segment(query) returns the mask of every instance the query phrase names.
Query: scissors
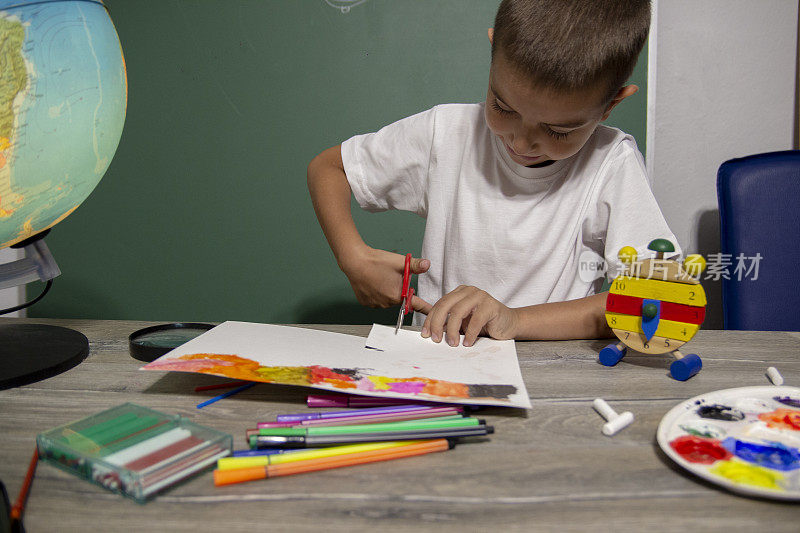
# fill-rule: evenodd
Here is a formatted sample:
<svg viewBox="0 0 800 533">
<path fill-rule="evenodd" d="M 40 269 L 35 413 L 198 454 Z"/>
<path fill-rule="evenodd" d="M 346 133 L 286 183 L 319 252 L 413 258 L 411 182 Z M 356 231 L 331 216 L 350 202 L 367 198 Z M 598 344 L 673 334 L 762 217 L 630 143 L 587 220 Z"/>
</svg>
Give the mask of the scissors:
<svg viewBox="0 0 800 533">
<path fill-rule="evenodd" d="M 401 305 L 395 330 L 396 335 L 402 324 L 405 315 L 412 311 L 411 301 L 414 294 L 414 289 L 410 287 L 410 278 L 411 276 L 410 269 L 412 254 L 408 253 L 405 258 L 402 289 L 401 296 Z"/>
</svg>

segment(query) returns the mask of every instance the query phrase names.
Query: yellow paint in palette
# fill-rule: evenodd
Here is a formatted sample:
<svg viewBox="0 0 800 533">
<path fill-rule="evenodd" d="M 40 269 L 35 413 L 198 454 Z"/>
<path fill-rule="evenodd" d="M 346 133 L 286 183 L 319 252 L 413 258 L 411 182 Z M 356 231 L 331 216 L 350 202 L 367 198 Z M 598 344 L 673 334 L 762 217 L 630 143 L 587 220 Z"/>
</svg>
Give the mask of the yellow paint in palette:
<svg viewBox="0 0 800 533">
<path fill-rule="evenodd" d="M 749 485 L 770 489 L 782 490 L 783 486 L 784 476 L 776 471 L 757 466 L 735 461 L 722 461 L 709 470 L 710 472 L 738 484 Z"/>
</svg>

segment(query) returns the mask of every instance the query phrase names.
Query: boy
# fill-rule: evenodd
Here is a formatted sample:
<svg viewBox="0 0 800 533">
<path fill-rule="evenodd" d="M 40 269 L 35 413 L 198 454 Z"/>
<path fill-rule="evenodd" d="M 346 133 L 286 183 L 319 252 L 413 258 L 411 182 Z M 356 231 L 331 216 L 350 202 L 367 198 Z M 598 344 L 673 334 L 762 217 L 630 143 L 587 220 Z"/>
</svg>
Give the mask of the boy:
<svg viewBox="0 0 800 533">
<path fill-rule="evenodd" d="M 336 258 L 362 304 L 384 307 L 398 304 L 404 256 L 366 246 L 350 215 L 351 192 L 362 208 L 373 211 L 407 209 L 427 218 L 421 257 L 412 260 L 412 272 L 419 274 L 418 295 L 413 298 L 414 324 L 422 324 L 422 336 L 457 346 L 463 331 L 465 347 L 473 344 L 480 333 L 499 339 L 549 339 L 594 338 L 611 335 L 604 319 L 606 293 L 598 293 L 603 279 L 585 279 L 579 265 L 589 257 L 606 263 L 611 277 L 621 268 L 616 252 L 626 244 L 635 247 L 641 257 L 651 239 L 664 238 L 676 243 L 649 189 L 642 159 L 631 136 L 600 124 L 620 102 L 638 90 L 634 85 L 623 85 L 631 73 L 649 30 L 649 0 L 502 0 L 489 36 L 493 51 L 487 95 L 484 104 L 445 104 L 396 122 L 375 133 L 357 136 L 321 153 L 308 166 L 308 182 L 315 211 Z"/>
</svg>

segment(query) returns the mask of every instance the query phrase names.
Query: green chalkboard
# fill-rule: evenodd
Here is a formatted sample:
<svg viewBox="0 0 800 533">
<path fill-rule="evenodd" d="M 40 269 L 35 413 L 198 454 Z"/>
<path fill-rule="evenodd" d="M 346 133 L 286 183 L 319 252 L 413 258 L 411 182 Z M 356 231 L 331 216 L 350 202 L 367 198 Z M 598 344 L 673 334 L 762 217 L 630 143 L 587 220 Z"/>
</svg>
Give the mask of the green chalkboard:
<svg viewBox="0 0 800 533">
<path fill-rule="evenodd" d="M 314 215 L 306 185 L 307 163 L 324 148 L 440 103 L 481 101 L 485 96 L 490 57 L 486 29 L 492 25 L 497 0 L 105 0 L 120 37 L 128 68 L 129 98 L 125 127 L 117 154 L 100 185 L 76 212 L 54 229 L 46 241 L 63 271 L 46 298 L 29 310 L 29 316 L 78 318 L 216 321 L 233 320 L 280 323 L 392 323 L 397 311 L 361 309 L 335 262 Z M 419 255 L 424 221 L 408 213 L 365 214 L 356 208 L 355 217 L 366 241 L 376 247 Z M 643 151 L 646 105 L 643 90 L 616 109 L 609 122 L 635 135 Z M 646 52 L 633 80 L 645 90 Z M 41 289 L 38 283 L 27 287 L 31 297 Z"/>
</svg>

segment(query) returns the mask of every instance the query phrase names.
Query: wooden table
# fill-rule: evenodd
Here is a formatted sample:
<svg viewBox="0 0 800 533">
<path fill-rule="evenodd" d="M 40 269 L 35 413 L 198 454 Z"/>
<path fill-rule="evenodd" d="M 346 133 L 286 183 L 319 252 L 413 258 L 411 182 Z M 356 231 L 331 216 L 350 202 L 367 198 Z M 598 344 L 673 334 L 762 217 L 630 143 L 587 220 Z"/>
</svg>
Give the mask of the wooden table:
<svg viewBox="0 0 800 533">
<path fill-rule="evenodd" d="M 736 496 L 683 472 L 659 449 L 654 436 L 662 415 L 682 400 L 717 389 L 768 384 L 764 374 L 767 366 L 777 366 L 789 385 L 800 385 L 800 333 L 701 331 L 683 352 L 699 353 L 705 368 L 686 383 L 668 377 L 669 356 L 629 356 L 613 369 L 598 364 L 597 354 L 606 341 L 519 342 L 516 349 L 533 408 L 529 410 L 493 408 L 481 412 L 497 430 L 489 441 L 465 444 L 445 453 L 216 488 L 208 472 L 174 488 L 142 506 L 43 463 L 39 465 L 26 510 L 25 527 L 30 531 L 361 531 L 376 528 L 389 531 L 700 531 L 800 531 L 800 505 Z M 140 363 L 128 355 L 127 334 L 152 323 L 124 321 L 0 319 L 0 323 L 39 322 L 75 328 L 90 338 L 91 352 L 85 362 L 61 375 L 27 386 L 0 392 L 0 474 L 13 500 L 19 489 L 39 432 L 124 402 L 133 402 L 169 413 L 179 413 L 196 422 L 234 434 L 235 447 L 244 448 L 244 429 L 283 412 L 303 411 L 306 388 L 262 384 L 198 411 L 195 405 L 215 392 L 194 393 L 195 386 L 220 382 L 219 378 L 199 374 L 139 372 Z M 590 405 L 597 396 L 605 399 L 619 412 L 630 409 L 636 416 L 634 423 L 612 438 L 600 434 L 603 421 Z M 307 326 L 366 337 L 370 326 Z"/>
</svg>

